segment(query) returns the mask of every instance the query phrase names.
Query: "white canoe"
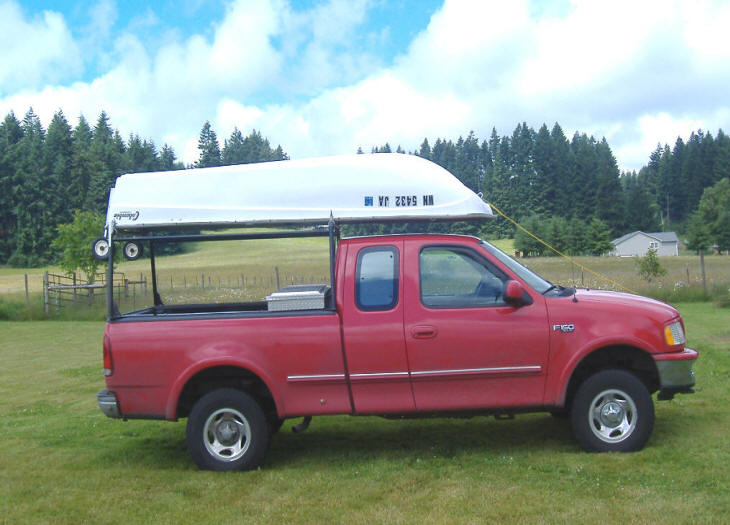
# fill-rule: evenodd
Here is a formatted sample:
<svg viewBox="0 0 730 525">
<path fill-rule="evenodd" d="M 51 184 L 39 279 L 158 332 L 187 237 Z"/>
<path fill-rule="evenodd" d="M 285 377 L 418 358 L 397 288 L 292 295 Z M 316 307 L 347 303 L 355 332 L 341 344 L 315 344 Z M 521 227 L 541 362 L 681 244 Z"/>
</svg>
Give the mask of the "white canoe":
<svg viewBox="0 0 730 525">
<path fill-rule="evenodd" d="M 326 224 L 331 216 L 339 223 L 421 220 L 471 220 L 494 217 L 491 208 L 483 200 L 446 170 L 431 162 L 413 155 L 397 154 L 363 154 L 161 172 L 126 174 L 119 177 L 111 191 L 106 224 L 116 230 L 167 228 L 178 226 L 204 226 L 213 227 L 285 224 Z"/>
</svg>

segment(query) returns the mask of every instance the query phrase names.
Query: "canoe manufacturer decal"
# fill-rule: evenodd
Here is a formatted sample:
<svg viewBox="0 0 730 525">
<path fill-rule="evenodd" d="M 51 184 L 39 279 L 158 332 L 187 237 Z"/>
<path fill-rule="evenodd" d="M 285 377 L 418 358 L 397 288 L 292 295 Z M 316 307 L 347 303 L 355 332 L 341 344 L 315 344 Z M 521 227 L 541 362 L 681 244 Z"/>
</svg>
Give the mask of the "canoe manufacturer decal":
<svg viewBox="0 0 730 525">
<path fill-rule="evenodd" d="M 140 212 L 137 210 L 133 212 L 131 211 L 121 211 L 114 214 L 114 218 L 117 219 L 128 219 L 132 221 L 136 221 L 139 218 Z"/>
</svg>

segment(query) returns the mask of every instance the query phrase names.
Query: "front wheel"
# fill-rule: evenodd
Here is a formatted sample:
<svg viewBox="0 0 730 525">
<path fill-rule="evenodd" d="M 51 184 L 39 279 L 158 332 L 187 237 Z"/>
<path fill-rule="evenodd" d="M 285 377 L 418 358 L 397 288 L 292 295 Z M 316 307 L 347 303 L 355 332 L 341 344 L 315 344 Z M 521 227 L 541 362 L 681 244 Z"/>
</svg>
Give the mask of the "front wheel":
<svg viewBox="0 0 730 525">
<path fill-rule="evenodd" d="M 269 427 L 263 411 L 254 398 L 244 392 L 229 388 L 222 388 L 208 393 L 196 402 L 189 416 L 186 431 L 187 447 L 195 463 L 202 469 L 221 471 L 232 470 L 249 470 L 258 467 L 263 461 L 269 441 Z"/>
<path fill-rule="evenodd" d="M 596 373 L 583 382 L 577 391 L 571 408 L 571 423 L 575 438 L 586 451 L 593 452 L 616 451 L 624 452 L 637 451 L 644 447 L 652 432 L 654 421 L 654 408 L 652 399 L 645 385 L 633 374 L 624 370 L 605 370 Z"/>
</svg>

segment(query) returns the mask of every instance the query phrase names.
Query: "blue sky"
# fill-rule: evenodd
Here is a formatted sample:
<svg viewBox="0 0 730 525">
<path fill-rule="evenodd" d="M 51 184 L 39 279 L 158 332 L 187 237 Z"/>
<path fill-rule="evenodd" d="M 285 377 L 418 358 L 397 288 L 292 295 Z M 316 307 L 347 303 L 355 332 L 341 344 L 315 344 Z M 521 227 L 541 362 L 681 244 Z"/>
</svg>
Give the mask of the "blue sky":
<svg viewBox="0 0 730 525">
<path fill-rule="evenodd" d="M 154 52 L 171 40 L 184 41 L 196 35 L 213 38 L 217 27 L 225 17 L 227 7 L 231 3 L 224 0 L 168 0 L 153 2 L 138 0 L 115 1 L 105 0 L 94 3 L 67 0 L 39 1 L 34 0 L 17 3 L 26 19 L 40 18 L 45 10 L 62 15 L 72 36 L 85 44 L 82 70 L 69 73 L 68 79 L 90 82 L 98 75 L 102 75 L 109 64 L 103 58 L 113 51 L 115 34 L 131 33 L 139 37 L 149 52 Z M 340 43 L 334 48 L 341 53 L 367 53 L 382 64 L 391 63 L 428 24 L 432 15 L 441 5 L 441 0 L 421 0 L 416 2 L 403 0 L 383 1 L 369 2 L 368 9 L 363 12 L 356 31 L 351 32 L 346 43 Z M 287 3 L 293 14 L 303 14 L 318 5 L 326 7 L 329 2 L 297 0 Z M 257 94 L 262 103 L 275 102 L 275 94 L 269 91 Z M 281 37 L 274 36 L 271 43 L 280 49 L 290 44 Z M 363 70 L 356 76 L 365 76 L 368 72 Z"/>
<path fill-rule="evenodd" d="M 673 142 L 697 129 L 729 131 L 730 103 L 726 87 L 730 81 L 730 2 L 705 0 L 586 1 L 472 0 L 187 0 L 154 2 L 103 0 L 89 2 L 0 0 L 0 113 L 24 114 L 31 105 L 46 126 L 55 111 L 61 108 L 73 126 L 81 113 L 93 122 L 103 109 L 124 136 L 134 131 L 158 144 L 169 143 L 186 163 L 195 161 L 198 132 L 208 119 L 222 141 L 236 126 L 246 133 L 256 128 L 296 158 L 354 152 L 387 142 L 414 150 L 424 138 L 453 138 L 473 132 L 486 139 L 493 128 L 507 135 L 523 120 L 535 128 L 558 121 L 568 136 L 577 130 L 608 139 L 622 168 L 638 169 L 658 143 Z"/>
</svg>

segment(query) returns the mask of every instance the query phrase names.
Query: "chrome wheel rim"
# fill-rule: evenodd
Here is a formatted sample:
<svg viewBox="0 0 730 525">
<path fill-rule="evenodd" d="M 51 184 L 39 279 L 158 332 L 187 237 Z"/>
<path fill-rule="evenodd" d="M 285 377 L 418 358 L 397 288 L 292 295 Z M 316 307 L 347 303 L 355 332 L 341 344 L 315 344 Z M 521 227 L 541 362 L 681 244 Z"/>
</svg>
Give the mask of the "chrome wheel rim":
<svg viewBox="0 0 730 525">
<path fill-rule="evenodd" d="M 207 419 L 203 429 L 203 438 L 206 449 L 212 456 L 221 461 L 231 462 L 237 460 L 245 454 L 249 447 L 251 439 L 251 430 L 247 419 L 237 410 L 230 408 L 223 408 L 212 413 Z"/>
<path fill-rule="evenodd" d="M 594 435 L 603 442 L 610 443 L 617 443 L 626 439 L 632 434 L 636 427 L 638 419 L 638 414 L 636 406 L 632 398 L 623 391 L 615 389 L 609 389 L 601 392 L 594 398 L 590 405 L 588 415 L 589 425 Z"/>
</svg>

